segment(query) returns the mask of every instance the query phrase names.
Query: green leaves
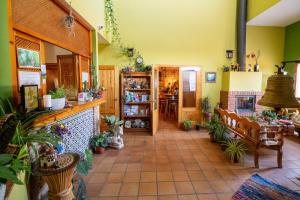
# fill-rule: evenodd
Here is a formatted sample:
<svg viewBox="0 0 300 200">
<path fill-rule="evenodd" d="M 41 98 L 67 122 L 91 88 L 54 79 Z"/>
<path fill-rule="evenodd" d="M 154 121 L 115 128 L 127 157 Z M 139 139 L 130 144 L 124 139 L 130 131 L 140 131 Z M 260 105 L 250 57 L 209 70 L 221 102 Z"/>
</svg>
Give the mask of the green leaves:
<svg viewBox="0 0 300 200">
<path fill-rule="evenodd" d="M 76 168 L 78 173 L 81 175 L 86 176 L 88 175 L 90 169 L 92 169 L 93 157 L 93 155 L 90 149 L 86 149 L 85 152 L 85 157 L 84 159 L 79 161 L 79 163 L 78 163 Z"/>
<path fill-rule="evenodd" d="M 233 140 L 228 140 L 226 144 L 227 146 L 225 152 L 229 157 L 232 162 L 236 161 L 234 160 L 238 161 L 245 156 L 247 149 L 244 143 L 243 143 L 236 139 L 231 139 Z"/>
</svg>

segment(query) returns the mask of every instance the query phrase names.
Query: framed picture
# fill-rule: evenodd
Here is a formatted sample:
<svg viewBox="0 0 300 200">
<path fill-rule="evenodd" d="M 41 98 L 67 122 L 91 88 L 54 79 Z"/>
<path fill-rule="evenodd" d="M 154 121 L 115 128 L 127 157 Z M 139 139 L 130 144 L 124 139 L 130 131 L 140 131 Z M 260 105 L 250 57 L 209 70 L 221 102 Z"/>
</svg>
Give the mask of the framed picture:
<svg viewBox="0 0 300 200">
<path fill-rule="evenodd" d="M 18 83 L 20 88 L 23 85 L 38 85 L 38 88 L 41 88 L 41 72 L 37 71 L 22 71 L 20 68 L 18 71 Z"/>
<path fill-rule="evenodd" d="M 22 85 L 21 88 L 21 99 L 23 108 L 27 110 L 28 112 L 34 110 L 38 108 L 38 85 Z"/>
<path fill-rule="evenodd" d="M 18 66 L 21 68 L 40 68 L 40 56 L 38 51 L 28 50 L 30 49 L 17 48 Z"/>
<path fill-rule="evenodd" d="M 216 81 L 216 72 L 206 72 L 206 82 L 209 83 L 215 83 Z"/>
</svg>

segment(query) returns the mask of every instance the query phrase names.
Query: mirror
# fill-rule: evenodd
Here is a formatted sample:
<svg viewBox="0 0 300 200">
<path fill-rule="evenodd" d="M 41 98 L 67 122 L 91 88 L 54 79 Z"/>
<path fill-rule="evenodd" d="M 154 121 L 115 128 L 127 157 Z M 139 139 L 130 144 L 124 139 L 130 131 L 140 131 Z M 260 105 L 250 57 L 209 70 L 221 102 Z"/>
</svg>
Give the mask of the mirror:
<svg viewBox="0 0 300 200">
<path fill-rule="evenodd" d="M 182 72 L 183 98 L 183 107 L 196 107 L 196 94 L 197 84 L 196 86 L 197 80 L 197 72 L 194 70 L 187 70 Z"/>
</svg>

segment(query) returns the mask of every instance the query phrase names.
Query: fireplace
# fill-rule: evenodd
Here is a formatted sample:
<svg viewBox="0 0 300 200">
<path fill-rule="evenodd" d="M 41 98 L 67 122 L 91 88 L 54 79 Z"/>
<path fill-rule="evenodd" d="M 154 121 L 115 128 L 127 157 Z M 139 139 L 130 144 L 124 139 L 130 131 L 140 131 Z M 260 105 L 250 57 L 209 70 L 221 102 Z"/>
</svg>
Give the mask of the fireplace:
<svg viewBox="0 0 300 200">
<path fill-rule="evenodd" d="M 237 112 L 241 116 L 252 116 L 254 112 L 259 113 L 263 110 L 262 106 L 258 105 L 257 102 L 261 97 L 262 96 L 262 92 L 247 91 L 220 91 L 220 104 L 221 108 L 225 109 L 232 112 Z"/>
<path fill-rule="evenodd" d="M 244 113 L 255 112 L 255 105 L 256 101 L 255 100 L 255 96 L 242 96 L 238 95 L 234 98 L 236 99 L 236 104 L 235 104 L 237 113 Z"/>
</svg>

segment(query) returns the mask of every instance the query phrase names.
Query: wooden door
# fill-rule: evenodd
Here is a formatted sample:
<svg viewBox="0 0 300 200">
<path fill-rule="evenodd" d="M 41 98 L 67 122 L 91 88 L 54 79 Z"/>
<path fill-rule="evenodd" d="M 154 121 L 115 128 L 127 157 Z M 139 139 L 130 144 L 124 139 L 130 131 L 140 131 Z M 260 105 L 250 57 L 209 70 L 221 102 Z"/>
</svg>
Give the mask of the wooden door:
<svg viewBox="0 0 300 200">
<path fill-rule="evenodd" d="M 152 134 L 154 135 L 157 133 L 159 120 L 159 66 L 153 66 L 152 71 L 152 87 L 151 85 L 152 91 L 151 90 L 152 95 L 151 95 L 152 97 Z"/>
<path fill-rule="evenodd" d="M 59 78 L 58 82 L 60 87 L 63 85 L 66 91 L 66 95 L 69 100 L 77 100 L 77 96 L 79 87 L 78 82 L 78 69 L 79 71 L 78 62 L 78 55 L 58 55 L 57 58 L 58 66 Z"/>
<path fill-rule="evenodd" d="M 191 120 L 195 123 L 201 121 L 201 103 L 202 89 L 201 74 L 200 67 L 194 67 L 196 66 L 188 67 L 181 66 L 179 70 L 179 104 L 178 121 L 178 125 L 181 126 L 184 120 Z"/>
<path fill-rule="evenodd" d="M 99 66 L 99 74 L 98 79 L 99 85 L 104 87 L 105 89 L 106 87 L 106 103 L 101 105 L 100 109 L 100 113 L 102 116 L 107 115 L 115 115 L 119 117 L 119 86 L 118 71 L 115 66 Z M 105 124 L 101 121 L 101 130 L 105 130 L 106 128 Z"/>
</svg>

